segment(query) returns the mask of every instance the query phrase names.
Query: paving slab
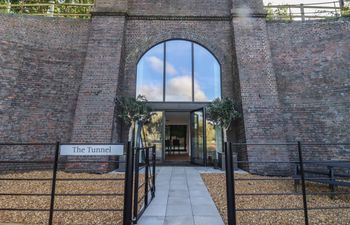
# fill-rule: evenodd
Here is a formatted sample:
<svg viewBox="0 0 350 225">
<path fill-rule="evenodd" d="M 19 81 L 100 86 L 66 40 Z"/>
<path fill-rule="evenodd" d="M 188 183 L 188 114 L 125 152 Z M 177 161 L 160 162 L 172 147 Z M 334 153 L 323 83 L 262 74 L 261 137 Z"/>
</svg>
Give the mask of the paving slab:
<svg viewBox="0 0 350 225">
<path fill-rule="evenodd" d="M 153 216 L 143 215 L 140 219 L 138 223 L 139 224 L 157 225 L 164 225 L 164 223 L 165 217 L 163 216 Z"/>
<path fill-rule="evenodd" d="M 200 172 L 206 171 L 206 169 L 195 167 L 158 167 L 157 169 L 158 175 L 156 179 L 156 196 L 144 213 L 137 224 L 142 225 L 224 225 L 223 221 L 203 181 L 200 176 Z"/>
<path fill-rule="evenodd" d="M 224 225 L 223 221 L 222 220 L 220 216 L 220 218 L 215 216 L 194 216 L 194 219 L 195 225 Z"/>
</svg>

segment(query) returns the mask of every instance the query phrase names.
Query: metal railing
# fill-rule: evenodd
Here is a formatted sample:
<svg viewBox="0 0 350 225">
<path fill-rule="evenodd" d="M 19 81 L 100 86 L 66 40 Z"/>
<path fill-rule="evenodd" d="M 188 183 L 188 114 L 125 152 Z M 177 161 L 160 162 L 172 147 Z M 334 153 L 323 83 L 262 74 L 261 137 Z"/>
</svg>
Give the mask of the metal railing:
<svg viewBox="0 0 350 225">
<path fill-rule="evenodd" d="M 269 4 L 264 6 L 267 12 L 267 20 L 271 21 L 275 20 L 290 21 L 296 20 L 297 21 L 315 20 L 324 19 L 336 18 L 341 17 L 343 13 L 342 9 L 345 9 L 344 4 L 342 0 L 338 1 L 328 2 L 319 3 L 307 4 L 297 4 L 275 5 Z"/>
<path fill-rule="evenodd" d="M 150 157 L 150 148 L 136 148 L 135 161 L 135 171 L 138 171 L 135 173 L 134 192 L 134 208 L 133 212 L 134 222 L 136 223 L 142 215 L 145 210 L 151 202 L 155 196 L 155 175 L 156 151 L 155 153 L 156 148 L 154 145 L 151 149 L 151 160 Z M 143 179 L 140 179 L 140 174 L 144 174 Z"/>
<path fill-rule="evenodd" d="M 38 2 L 39 3 L 28 3 L 24 1 L 21 1 L 17 3 L 13 3 L 12 4 L 10 0 L 5 3 L 0 3 L 0 12 L 4 13 L 8 13 L 25 14 L 42 16 L 55 17 L 83 18 L 87 19 L 91 17 L 90 13 L 94 5 L 93 1 L 81 1 L 74 3 L 59 3 L 55 1 L 51 1 L 49 0 L 42 3 Z M 80 2 L 91 2 L 93 3 L 78 3 Z"/>
<path fill-rule="evenodd" d="M 0 1 L 0 12 L 5 13 L 10 13 L 25 14 L 55 17 L 87 18 L 91 17 L 90 13 L 94 5 L 94 0 L 76 0 L 69 3 L 66 1 L 60 2 L 53 0 L 43 0 L 40 2 L 33 2 L 5 0 Z M 281 20 L 286 21 L 299 20 L 303 21 L 308 20 L 321 19 L 336 18 L 342 16 L 350 16 L 350 8 L 344 8 L 344 0 L 340 0 L 338 1 L 334 1 L 318 3 L 306 4 L 276 5 L 269 4 L 264 6 L 267 12 L 267 20 Z M 341 9 L 346 9 L 345 11 Z"/>
<path fill-rule="evenodd" d="M 123 225 L 131 225 L 139 218 L 155 196 L 156 163 L 155 158 L 155 147 L 136 148 L 132 148 L 129 142 L 126 149 L 125 160 L 120 160 L 122 157 L 116 160 L 105 156 L 99 157 L 72 157 L 60 156 L 60 149 L 61 143 L 0 143 L 0 172 L 7 174 L 18 174 L 18 172 L 37 170 L 39 168 L 46 171 L 52 171 L 52 177 L 14 177 L 0 176 L 0 187 L 2 182 L 24 182 L 28 184 L 42 182 L 51 182 L 50 192 L 41 193 L 36 191 L 32 192 L 26 190 L 22 191 L 11 190 L 6 192 L 5 188 L 0 194 L 0 198 L 7 198 L 20 197 L 49 197 L 50 199 L 48 206 L 32 207 L 17 207 L 12 206 L 8 207 L 5 200 L 0 207 L 0 212 L 18 212 L 35 213 L 39 212 L 48 213 L 47 221 L 43 221 L 50 225 L 55 224 L 54 215 L 58 212 L 72 213 L 77 212 L 85 213 L 92 212 L 118 212 L 122 213 L 122 217 Z M 91 197 L 100 197 L 102 196 L 110 198 L 123 198 L 124 204 L 117 207 L 78 207 L 80 206 L 68 207 L 56 207 L 56 198 L 60 196 L 60 202 L 66 197 L 74 197 L 78 198 Z M 99 178 L 93 177 L 58 177 L 58 171 L 65 171 L 67 167 L 69 172 L 73 172 L 77 171 L 82 172 L 97 165 L 110 165 L 125 164 L 125 172 L 116 173 L 113 177 L 103 177 Z M 123 182 L 123 192 L 117 189 L 118 184 L 115 184 L 115 190 L 108 191 L 78 192 L 61 191 L 57 192 L 57 185 L 63 185 L 68 182 L 70 183 L 79 182 L 99 182 L 100 185 L 104 182 Z M 145 200 L 141 206 L 138 201 L 135 207 L 132 199 L 138 199 L 140 187 L 139 183 L 140 173 L 144 174 L 144 195 L 141 197 Z M 140 152 L 144 152 L 144 161 L 136 160 L 140 155 Z M 149 157 L 150 150 L 152 154 L 151 159 Z M 17 160 L 20 155 L 23 160 Z M 37 148 L 38 152 L 31 152 Z M 66 166 L 73 163 L 72 167 Z M 111 221 L 111 223 L 117 223 L 117 221 Z M 115 199 L 111 199 L 111 201 L 118 201 Z M 79 164 L 77 167 L 73 165 Z"/>
<path fill-rule="evenodd" d="M 299 213 L 299 222 L 294 222 L 294 224 L 314 224 L 315 215 L 315 211 L 323 212 L 329 210 L 350 210 L 350 202 L 345 201 L 341 204 L 337 201 L 323 203 L 319 205 L 312 201 L 315 196 L 328 196 L 332 201 L 335 197 L 341 198 L 350 196 L 350 160 L 348 155 L 332 155 L 331 153 L 335 151 L 343 152 L 350 152 L 350 144 L 310 144 L 298 142 L 297 143 L 277 144 L 267 144 L 225 143 L 225 165 L 226 179 L 227 213 L 228 225 L 238 225 L 243 213 L 253 213 L 262 217 L 269 217 L 269 223 L 279 224 L 280 222 L 277 214 L 285 212 L 294 213 Z M 260 155 L 255 157 L 254 160 L 233 160 L 233 152 L 238 152 L 248 148 L 254 151 L 261 151 Z M 266 190 L 260 190 L 259 185 L 263 182 L 282 182 L 283 190 L 274 190 L 273 188 Z M 281 198 L 287 198 L 291 196 L 300 197 L 288 203 L 288 199 L 284 200 L 284 204 L 279 204 L 282 200 L 279 202 L 269 202 L 265 204 L 261 198 L 270 198 L 279 196 Z M 294 151 L 291 155 L 294 159 L 291 161 L 281 160 L 279 150 L 286 149 Z M 254 173 L 246 176 L 235 175 L 234 169 L 237 165 Z M 254 198 L 259 198 L 261 203 L 254 203 L 248 207 L 244 203 L 244 198 L 250 198 L 250 202 Z M 276 156 L 276 160 L 270 154 L 266 159 L 264 156 L 264 150 L 271 150 L 272 148 Z M 282 171 L 283 175 L 267 176 L 262 174 L 266 173 L 262 169 L 268 170 L 269 174 Z M 242 183 L 250 182 L 250 188 L 247 190 L 241 188 Z M 316 150 L 329 155 L 317 157 Z M 268 216 L 268 212 L 275 213 L 276 218 L 272 215 Z M 295 188 L 297 186 L 301 186 L 301 190 Z M 336 159 L 330 159 L 324 160 L 323 157 Z M 336 190 L 336 187 L 341 187 L 341 190 Z M 261 220 L 256 224 L 263 224 Z M 341 217 L 340 213 L 335 217 Z M 294 192 L 292 182 L 293 182 L 294 180 Z M 254 187 L 254 182 L 258 186 Z M 310 211 L 313 212 L 310 217 Z M 239 192 L 236 188 L 240 188 Z"/>
</svg>

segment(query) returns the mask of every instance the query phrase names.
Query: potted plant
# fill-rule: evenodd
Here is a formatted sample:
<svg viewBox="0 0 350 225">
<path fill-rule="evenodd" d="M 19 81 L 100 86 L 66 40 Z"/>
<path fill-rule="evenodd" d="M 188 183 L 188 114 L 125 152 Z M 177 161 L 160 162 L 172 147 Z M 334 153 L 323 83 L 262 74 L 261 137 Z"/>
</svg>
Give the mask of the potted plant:
<svg viewBox="0 0 350 225">
<path fill-rule="evenodd" d="M 223 135 L 224 143 L 228 142 L 227 141 L 227 132 L 231 124 L 231 122 L 235 120 L 241 116 L 239 112 L 238 113 L 237 108 L 234 102 L 229 98 L 225 97 L 226 98 L 217 98 L 210 103 L 209 104 L 206 108 L 206 116 L 209 121 L 216 127 L 221 127 L 223 130 Z M 222 154 L 222 163 L 224 168 L 224 154 Z"/>
<path fill-rule="evenodd" d="M 147 100 L 145 96 L 140 95 L 136 97 L 116 97 L 116 101 L 119 107 L 117 116 L 120 118 L 129 126 L 128 141 L 133 143 L 135 147 L 140 147 L 141 141 L 141 130 L 143 125 L 152 117 L 151 108 L 147 106 Z M 136 132 L 134 132 L 135 130 L 136 128 Z"/>
</svg>

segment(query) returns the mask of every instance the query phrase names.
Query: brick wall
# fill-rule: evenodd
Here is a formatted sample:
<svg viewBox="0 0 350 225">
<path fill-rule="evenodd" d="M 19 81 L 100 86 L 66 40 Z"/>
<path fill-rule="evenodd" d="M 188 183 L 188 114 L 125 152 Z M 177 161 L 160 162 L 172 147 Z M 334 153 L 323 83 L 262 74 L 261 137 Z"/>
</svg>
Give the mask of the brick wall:
<svg viewBox="0 0 350 225">
<path fill-rule="evenodd" d="M 266 26 L 265 18 L 260 15 L 264 13 L 262 6 L 262 2 L 257 0 L 246 1 L 238 0 L 233 0 L 233 7 L 232 11 L 233 15 L 232 22 L 234 36 L 236 60 L 239 77 L 245 135 L 246 143 L 281 143 L 285 142 L 285 135 L 283 131 L 283 124 L 281 106 L 278 97 L 276 78 L 273 68 L 269 41 Z M 242 160 L 259 161 L 289 161 L 288 149 L 280 147 L 248 145 L 248 147 L 238 150 L 238 159 Z M 249 165 L 245 164 L 244 167 L 254 173 L 283 174 L 290 170 L 287 164 L 256 164 L 253 163 Z"/>
<path fill-rule="evenodd" d="M 120 68 L 121 55 L 124 39 L 124 35 L 125 17 L 121 16 L 116 16 L 104 17 L 97 16 L 92 18 L 89 42 L 88 46 L 88 52 L 86 56 L 84 68 L 75 115 L 73 132 L 72 137 L 72 141 L 77 142 L 90 142 L 109 143 L 112 139 L 112 127 L 114 115 L 116 93 L 118 86 L 118 79 Z"/>
<path fill-rule="evenodd" d="M 226 16 L 230 15 L 231 4 L 231 0 L 178 0 L 174 1 L 168 0 L 129 0 L 128 6 L 130 14 L 145 15 L 160 15 L 187 16 Z"/>
<path fill-rule="evenodd" d="M 336 143 L 350 143 L 350 33 L 350 20 L 340 20 L 339 21 L 278 23 L 268 23 L 268 30 L 274 68 L 277 78 L 279 97 L 283 107 L 283 114 L 286 126 L 285 132 L 289 141 L 301 140 L 307 142 Z M 339 148 L 319 146 L 313 148 L 307 147 L 305 153 L 306 157 L 314 159 L 338 159 L 346 157 L 349 159 L 350 148 L 342 146 Z M 291 157 L 295 157 L 295 150 L 291 152 Z"/>
<path fill-rule="evenodd" d="M 174 38 L 192 40 L 208 48 L 221 63 L 223 95 L 231 97 L 242 106 L 243 116 L 240 121 L 233 124 L 233 129 L 229 133 L 229 140 L 265 143 L 301 140 L 315 142 L 349 142 L 350 100 L 350 36 L 349 21 L 300 22 L 286 23 L 265 23 L 261 4 L 256 0 L 246 1 L 240 0 L 168 1 L 164 0 L 136 1 L 99 0 L 92 21 L 82 20 L 6 15 L 0 15 L 0 123 L 0 141 L 53 141 L 100 142 L 121 141 L 123 135 L 127 136 L 127 130 L 115 116 L 116 109 L 114 99 L 116 95 L 135 95 L 137 62 L 141 55 L 157 43 Z M 250 146 L 236 150 L 240 160 L 286 160 L 295 157 L 295 149 Z M 307 156 L 316 155 L 323 158 L 341 157 L 349 151 L 344 148 L 309 148 Z M 274 166 L 249 168 L 253 172 L 277 170 Z M 121 14 L 128 9 L 129 17 Z M 106 169 L 104 164 L 99 168 Z"/>
<path fill-rule="evenodd" d="M 0 141 L 40 142 L 55 141 L 70 141 L 73 118 L 85 55 L 88 35 L 89 21 L 55 18 L 8 15 L 0 15 L 0 111 Z"/>
</svg>

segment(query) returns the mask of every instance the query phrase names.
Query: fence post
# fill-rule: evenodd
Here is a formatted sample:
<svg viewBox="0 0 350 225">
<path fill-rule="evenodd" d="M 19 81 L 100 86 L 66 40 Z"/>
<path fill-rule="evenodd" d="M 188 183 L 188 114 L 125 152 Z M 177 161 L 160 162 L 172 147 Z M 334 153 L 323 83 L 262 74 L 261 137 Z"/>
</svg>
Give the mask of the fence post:
<svg viewBox="0 0 350 225">
<path fill-rule="evenodd" d="M 135 167 L 135 173 L 134 190 L 134 203 L 133 208 L 134 206 L 133 213 L 134 217 L 137 222 L 138 212 L 138 197 L 139 179 L 139 168 L 140 152 L 140 148 L 136 147 L 138 148 L 135 148 L 136 152 L 135 157 L 135 161 L 134 159 L 135 164 L 134 169 Z"/>
<path fill-rule="evenodd" d="M 20 14 L 23 14 L 23 6 L 24 2 L 20 1 L 19 4 L 20 2 Z"/>
<path fill-rule="evenodd" d="M 124 204 L 123 221 L 123 225 L 132 225 L 132 205 L 133 185 L 133 171 L 134 163 L 133 165 L 134 159 L 134 150 L 130 142 L 128 142 L 126 156 L 126 169 L 125 174 L 124 195 Z"/>
<path fill-rule="evenodd" d="M 152 179 L 152 189 L 153 187 L 152 194 L 152 198 L 156 197 L 155 196 L 155 192 L 156 188 L 155 184 L 156 174 L 156 146 L 155 144 L 152 148 L 152 174 L 153 174 Z"/>
<path fill-rule="evenodd" d="M 61 143 L 57 142 L 55 148 L 55 152 L 53 170 L 52 182 L 51 191 L 50 207 L 49 214 L 49 220 L 48 224 L 51 225 L 53 224 L 53 216 L 54 212 L 55 196 L 56 184 L 56 180 L 58 165 L 59 152 L 60 148 L 60 144 Z"/>
<path fill-rule="evenodd" d="M 301 18 L 304 23 L 305 20 L 305 15 L 304 4 L 301 3 L 300 6 Z"/>
<path fill-rule="evenodd" d="M 54 16 L 55 5 L 55 1 L 54 0 L 50 0 L 49 3 L 50 5 L 48 11 L 49 16 L 52 17 Z"/>
<path fill-rule="evenodd" d="M 9 0 L 7 2 L 7 8 L 6 9 L 7 13 L 10 13 L 11 11 L 11 1 Z"/>
<path fill-rule="evenodd" d="M 291 22 L 293 19 L 293 17 L 291 7 L 292 6 L 288 5 L 289 9 L 289 16 Z"/>
<path fill-rule="evenodd" d="M 344 6 L 344 0 L 339 0 L 339 5 L 341 10 Z"/>
<path fill-rule="evenodd" d="M 226 185 L 227 203 L 227 207 L 228 225 L 236 225 L 236 215 L 235 196 L 235 192 L 234 175 L 234 171 L 232 153 L 232 146 L 231 142 L 229 148 L 227 147 L 227 143 L 226 141 L 224 145 L 225 159 L 225 163 L 226 181 Z"/>
<path fill-rule="evenodd" d="M 338 7 L 337 6 L 335 1 L 334 4 L 334 11 L 335 15 L 334 13 L 335 17 L 337 17 L 341 16 L 341 10 L 342 8 L 340 4 L 338 9 Z M 342 1 L 339 1 L 339 5 L 340 3 Z M 338 10 L 339 8 L 339 12 L 338 14 Z"/>
<path fill-rule="evenodd" d="M 304 217 L 305 225 L 307 225 L 309 224 L 308 219 L 308 210 L 307 205 L 306 190 L 305 181 L 304 164 L 303 160 L 302 151 L 301 143 L 302 142 L 298 141 L 298 151 L 300 167 L 301 177 L 302 187 L 303 203 L 304 213 Z"/>
<path fill-rule="evenodd" d="M 145 195 L 144 199 L 145 207 L 147 207 L 148 203 L 148 193 L 149 189 L 148 191 L 149 181 L 149 164 L 150 166 L 149 159 L 149 149 L 148 147 L 144 150 L 146 151 L 145 162 Z"/>
</svg>

